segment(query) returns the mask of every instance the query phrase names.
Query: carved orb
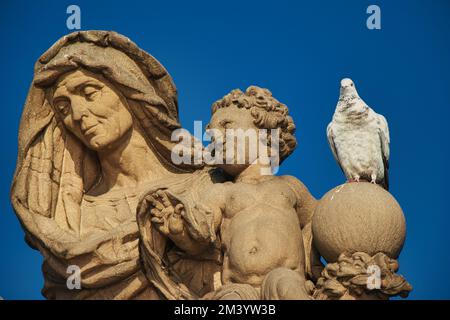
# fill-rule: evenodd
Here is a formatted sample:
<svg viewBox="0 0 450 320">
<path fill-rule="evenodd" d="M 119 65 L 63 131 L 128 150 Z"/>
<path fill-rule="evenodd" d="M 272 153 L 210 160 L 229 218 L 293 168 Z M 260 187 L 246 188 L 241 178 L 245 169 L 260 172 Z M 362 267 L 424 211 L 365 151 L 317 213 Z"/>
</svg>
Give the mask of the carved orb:
<svg viewBox="0 0 450 320">
<path fill-rule="evenodd" d="M 365 182 L 346 183 L 331 190 L 320 200 L 314 213 L 312 225 L 314 243 L 319 252 L 327 262 L 336 262 L 340 253 L 364 252 L 372 256 L 378 252 L 382 252 L 393 259 L 397 258 L 402 248 L 406 234 L 406 228 L 405 219 L 401 208 L 393 196 L 380 186 Z"/>
</svg>

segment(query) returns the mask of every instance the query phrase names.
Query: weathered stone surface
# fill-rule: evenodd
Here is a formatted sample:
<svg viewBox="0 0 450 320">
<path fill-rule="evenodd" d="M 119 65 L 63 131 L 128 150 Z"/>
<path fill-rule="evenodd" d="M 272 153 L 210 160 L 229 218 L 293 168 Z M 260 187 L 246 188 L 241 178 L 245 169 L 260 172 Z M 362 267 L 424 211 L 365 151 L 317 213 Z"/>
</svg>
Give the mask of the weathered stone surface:
<svg viewBox="0 0 450 320">
<path fill-rule="evenodd" d="M 143 192 L 152 185 L 178 180 L 196 169 L 194 165 L 176 166 L 170 162 L 171 149 L 174 144 L 170 139 L 173 130 L 179 127 L 176 89 L 169 74 L 157 60 L 139 48 L 127 38 L 114 32 L 100 31 L 84 31 L 73 33 L 62 38 L 37 60 L 35 67 L 35 73 L 23 111 L 19 132 L 18 160 L 11 192 L 11 201 L 25 231 L 27 242 L 44 256 L 43 271 L 45 280 L 43 295 L 50 299 L 160 299 L 160 294 L 146 276 L 139 254 L 139 232 L 136 220 L 136 208 Z M 80 269 L 80 288 L 71 290 L 67 285 L 69 265 Z"/>
<path fill-rule="evenodd" d="M 220 282 L 215 284 L 214 288 L 203 296 L 204 299 L 262 299 L 309 299 L 305 286 L 309 261 L 305 257 L 310 255 L 311 245 L 309 241 L 304 246 L 304 236 L 303 231 L 310 222 L 316 202 L 304 185 L 292 176 L 274 176 L 261 162 L 257 153 L 253 160 L 248 148 L 244 148 L 242 164 L 237 161 L 240 152 L 237 148 L 232 162 L 222 162 L 225 153 L 220 155 L 215 165 L 227 173 L 230 181 L 215 184 L 203 190 L 199 199 L 191 203 L 179 191 L 165 190 L 156 190 L 145 197 L 146 203 L 139 208 L 138 221 L 142 230 L 144 246 L 153 240 L 146 233 L 146 223 L 150 220 L 157 231 L 172 240 L 174 244 L 192 256 L 198 256 L 208 252 L 210 257 L 219 256 L 213 252 L 223 253 Z M 213 105 L 213 114 L 208 128 L 215 130 L 225 137 L 227 129 L 232 128 L 255 133 L 256 138 L 263 129 L 281 129 L 280 156 L 281 162 L 292 153 L 296 145 L 293 120 L 289 117 L 287 107 L 274 98 L 269 90 L 251 86 L 245 92 L 234 90 Z M 177 270 L 181 278 L 186 278 L 193 270 L 186 268 Z M 194 213 L 197 218 L 204 217 L 196 223 L 199 227 L 195 229 L 195 223 L 190 221 L 189 213 Z M 193 297 L 200 296 L 206 292 L 202 290 L 190 290 Z M 167 283 L 167 291 L 173 291 L 175 284 Z M 268 148 L 268 142 L 264 142 L 260 147 Z M 228 152 L 229 140 L 224 148 Z M 148 246 L 148 251 L 153 250 Z"/>
<path fill-rule="evenodd" d="M 314 213 L 312 226 L 314 243 L 318 250 L 327 262 L 336 262 L 341 253 L 364 252 L 371 255 L 381 252 L 396 260 L 401 250 L 405 239 L 406 231 L 405 219 L 401 208 L 393 196 L 381 187 L 367 182 L 346 183 L 331 190 L 321 198 Z"/>
<path fill-rule="evenodd" d="M 321 300 L 385 300 L 391 297 L 396 296 L 407 297 L 412 288 L 410 284 L 400 275 L 396 273 L 399 269 L 399 265 L 397 261 L 380 252 L 372 256 L 362 252 L 356 252 L 352 254 L 344 253 L 340 255 L 337 262 L 327 264 L 311 293 L 314 299 Z"/>
<path fill-rule="evenodd" d="M 17 166 L 11 191 L 11 202 L 25 232 L 27 242 L 43 255 L 44 296 L 49 299 L 284 299 L 334 298 L 320 281 L 332 273 L 333 263 L 324 268 L 320 261 L 320 254 L 332 263 L 343 252 L 363 251 L 363 255 L 383 264 L 394 284 L 404 285 L 390 260 L 378 259 L 381 251 L 396 259 L 404 242 L 405 226 L 402 211 L 393 197 L 381 188 L 367 183 L 347 184 L 336 188 L 324 196 L 316 211 L 317 201 L 302 182 L 291 176 L 277 176 L 273 172 L 296 148 L 295 125 L 286 106 L 273 97 L 269 90 L 251 85 L 245 92 L 235 89 L 214 104 L 208 128 L 227 135 L 233 129 L 236 139 L 243 138 L 244 153 L 227 140 L 223 152 L 236 149 L 231 158 L 215 149 L 213 163 L 193 161 L 194 138 L 187 132 L 187 145 L 179 149 L 179 141 L 172 136 L 179 132 L 177 92 L 170 76 L 159 62 L 124 36 L 109 31 L 80 31 L 63 37 L 38 59 L 20 123 Z M 68 270 L 75 269 L 80 287 L 71 287 Z M 173 155 L 187 154 L 187 162 L 175 163 Z M 348 288 L 337 273 L 333 280 L 343 283 L 330 288 Z M 238 130 L 255 134 L 255 141 L 245 135 L 238 137 Z M 397 289 L 384 286 L 381 294 L 395 293 Z M 256 155 L 249 151 L 257 143 Z"/>
<path fill-rule="evenodd" d="M 54 44 L 36 63 L 34 77 L 23 112 L 19 132 L 19 153 L 10 199 L 24 229 L 28 243 L 44 256 L 44 297 L 51 299 L 196 299 L 213 292 L 216 299 L 230 288 L 237 296 L 259 298 L 262 282 L 268 283 L 265 298 L 307 298 L 304 287 L 290 286 L 288 295 L 283 296 L 283 285 L 293 279 L 303 286 L 310 267 L 311 243 L 310 224 L 315 201 L 304 185 L 295 178 L 261 174 L 259 159 L 246 158 L 243 164 L 219 166 L 224 172 L 192 162 L 176 164 L 172 161 L 172 152 L 178 141 L 172 141 L 173 130 L 180 129 L 176 90 L 171 78 L 160 63 L 125 37 L 114 32 L 100 31 L 81 31 L 65 36 Z M 221 130 L 224 119 L 233 118 L 235 129 L 281 129 L 280 152 L 282 160 L 294 150 L 296 143 L 294 135 L 295 126 L 286 106 L 274 99 L 268 90 L 252 87 L 235 101 L 238 89 L 215 105 L 211 127 Z M 69 288 L 67 269 L 79 268 L 79 288 Z M 266 210 L 266 204 L 272 204 L 272 210 Z"/>
</svg>

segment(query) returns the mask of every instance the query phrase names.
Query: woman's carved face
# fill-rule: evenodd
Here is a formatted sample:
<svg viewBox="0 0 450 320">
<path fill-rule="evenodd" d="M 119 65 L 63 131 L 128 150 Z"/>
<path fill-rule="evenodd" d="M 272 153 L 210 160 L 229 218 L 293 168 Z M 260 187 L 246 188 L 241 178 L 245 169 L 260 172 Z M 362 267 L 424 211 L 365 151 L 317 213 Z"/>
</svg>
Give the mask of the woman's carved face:
<svg viewBox="0 0 450 320">
<path fill-rule="evenodd" d="M 133 122 L 132 116 L 126 106 L 126 101 L 112 86 L 109 82 L 97 75 L 85 70 L 77 70 L 61 76 L 55 86 L 52 99 L 52 105 L 56 113 L 60 118 L 68 129 L 76 136 L 89 148 L 96 151 L 100 151 L 106 149 L 116 146 L 126 134 L 132 128 Z"/>
</svg>

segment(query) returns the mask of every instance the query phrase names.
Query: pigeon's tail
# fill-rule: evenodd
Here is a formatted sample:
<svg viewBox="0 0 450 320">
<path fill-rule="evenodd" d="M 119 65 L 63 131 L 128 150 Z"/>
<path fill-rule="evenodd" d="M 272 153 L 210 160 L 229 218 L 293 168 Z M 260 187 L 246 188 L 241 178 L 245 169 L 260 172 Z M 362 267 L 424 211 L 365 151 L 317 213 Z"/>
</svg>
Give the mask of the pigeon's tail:
<svg viewBox="0 0 450 320">
<path fill-rule="evenodd" d="M 385 190 L 389 191 L 389 186 L 388 169 L 387 164 L 385 163 L 385 164 L 384 167 L 385 168 L 384 173 L 384 177 L 381 181 L 380 184 Z M 383 161 L 386 162 L 384 159 L 383 160 Z"/>
<path fill-rule="evenodd" d="M 386 175 L 385 178 L 381 181 L 380 185 L 386 190 L 389 191 L 389 183 L 388 178 Z"/>
</svg>

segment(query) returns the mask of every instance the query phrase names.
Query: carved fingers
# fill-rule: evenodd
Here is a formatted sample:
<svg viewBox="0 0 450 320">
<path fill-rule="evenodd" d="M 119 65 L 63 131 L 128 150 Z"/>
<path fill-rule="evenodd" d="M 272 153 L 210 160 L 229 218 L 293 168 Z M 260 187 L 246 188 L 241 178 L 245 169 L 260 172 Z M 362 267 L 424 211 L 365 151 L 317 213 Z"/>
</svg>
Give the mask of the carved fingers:
<svg viewBox="0 0 450 320">
<path fill-rule="evenodd" d="M 174 207 L 167 194 L 164 190 L 159 190 L 148 196 L 147 195 L 146 199 L 151 205 L 152 208 L 150 209 L 151 219 L 156 229 L 165 235 L 175 234 L 179 233 L 183 231 L 183 222 L 182 217 L 184 214 L 184 208 L 183 204 L 179 203 Z"/>
<path fill-rule="evenodd" d="M 184 215 L 184 208 L 183 204 L 180 203 L 175 206 L 173 214 L 169 217 L 169 229 L 171 234 L 178 234 L 182 232 L 184 227 L 182 218 Z"/>
</svg>

